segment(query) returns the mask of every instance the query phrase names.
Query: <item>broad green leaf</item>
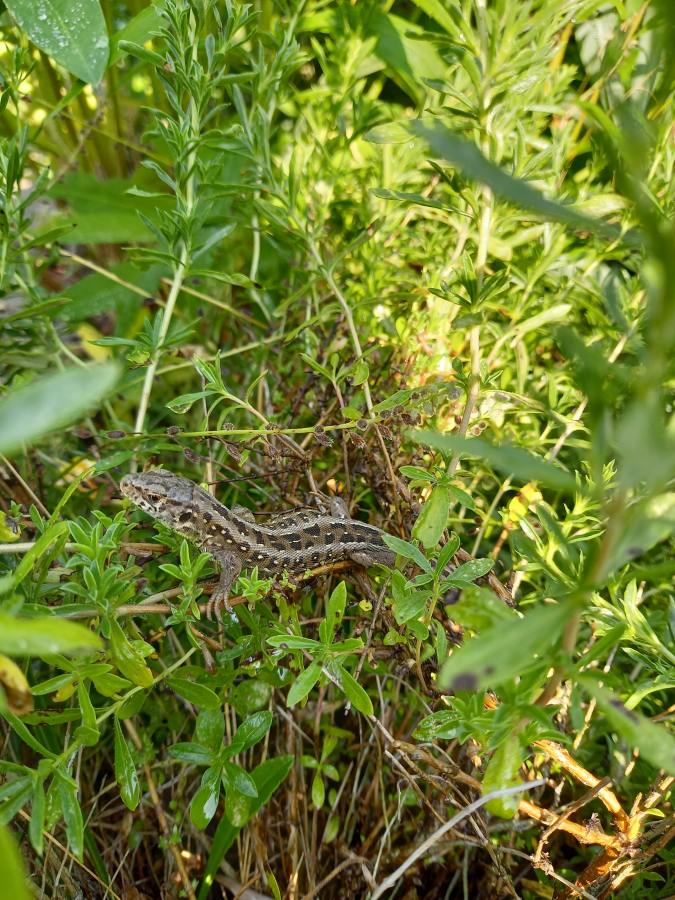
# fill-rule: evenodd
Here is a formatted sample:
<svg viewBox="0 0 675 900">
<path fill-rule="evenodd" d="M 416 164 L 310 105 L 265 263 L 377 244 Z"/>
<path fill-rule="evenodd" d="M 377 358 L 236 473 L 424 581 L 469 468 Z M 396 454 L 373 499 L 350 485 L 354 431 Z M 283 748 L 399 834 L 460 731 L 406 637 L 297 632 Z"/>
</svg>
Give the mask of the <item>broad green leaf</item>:
<svg viewBox="0 0 675 900">
<path fill-rule="evenodd" d="M 263 711 L 254 714 L 246 718 L 238 728 L 229 747 L 227 749 L 227 755 L 230 757 L 241 753 L 249 749 L 261 740 L 271 727 L 273 719 L 273 714 L 269 711 Z"/>
<path fill-rule="evenodd" d="M 10 785 L 12 789 L 0 805 L 0 825 L 6 825 L 10 823 L 21 809 L 26 805 L 33 794 L 34 786 L 33 778 L 27 777 L 18 779 Z"/>
<path fill-rule="evenodd" d="M 311 792 L 312 802 L 316 810 L 322 808 L 325 798 L 325 785 L 320 773 L 316 772 L 313 778 L 312 783 Z"/>
<path fill-rule="evenodd" d="M 413 737 L 418 740 L 423 741 L 434 741 L 438 739 L 451 740 L 455 739 L 458 735 L 458 715 L 456 711 L 452 709 L 442 709 L 423 718 L 413 732 Z"/>
<path fill-rule="evenodd" d="M 451 4 L 447 4 L 439 0 L 413 0 L 414 4 L 418 7 L 423 10 L 426 15 L 433 19 L 446 30 L 449 35 L 456 36 L 461 39 L 461 18 L 459 14 Z M 454 22 L 453 15 L 460 19 L 459 23 Z"/>
<path fill-rule="evenodd" d="M 517 620 L 517 613 L 503 602 L 490 589 L 473 585 L 471 587 L 464 589 L 458 602 L 446 608 L 448 615 L 455 621 L 462 626 L 477 632 L 485 631 L 501 622 L 513 621 Z"/>
<path fill-rule="evenodd" d="M 78 420 L 111 391 L 121 373 L 115 362 L 73 368 L 43 376 L 26 386 L 6 392 L 0 399 L 0 452 L 10 455 L 20 450 L 22 446 L 33 443 L 44 435 Z"/>
<path fill-rule="evenodd" d="M 420 541 L 427 550 L 431 550 L 435 548 L 439 541 L 447 524 L 449 505 L 449 495 L 447 487 L 438 483 L 432 490 L 421 511 L 415 523 L 413 530 L 413 536 Z"/>
<path fill-rule="evenodd" d="M 267 643 L 277 648 L 293 650 L 317 650 L 321 648 L 321 643 L 312 639 L 294 635 L 273 635 L 267 639 Z"/>
<path fill-rule="evenodd" d="M 163 271 L 158 265 L 141 271 L 129 261 L 106 267 L 107 277 L 99 273 L 94 273 L 85 276 L 76 282 L 68 285 L 67 296 L 61 298 L 67 302 L 61 315 L 70 322 L 81 322 L 112 309 L 117 325 L 117 334 L 125 334 L 134 327 L 140 296 L 152 296 L 156 294 Z M 137 287 L 137 291 L 126 285 Z"/>
<path fill-rule="evenodd" d="M 446 453 L 460 452 L 464 455 L 475 456 L 485 460 L 496 469 L 524 482 L 537 481 L 554 489 L 573 493 L 576 487 L 574 477 L 559 467 L 545 461 L 526 450 L 506 445 L 496 446 L 478 438 L 466 438 L 456 435 L 448 435 L 430 431 L 414 431 L 411 436 L 416 441 Z"/>
<path fill-rule="evenodd" d="M 100 737 L 100 731 L 96 719 L 96 714 L 89 695 L 89 690 L 86 684 L 80 681 L 77 686 L 78 700 L 82 717 L 82 724 L 75 730 L 75 738 L 86 746 L 96 746 Z"/>
<path fill-rule="evenodd" d="M 644 504 L 637 504 L 627 512 L 623 525 L 622 532 L 607 562 L 607 566 L 601 577 L 605 577 L 612 571 L 641 556 L 656 544 L 667 539 L 675 530 L 675 492 L 669 492 L 649 498 Z"/>
<path fill-rule="evenodd" d="M 432 593 L 428 590 L 415 589 L 405 586 L 405 579 L 394 579 L 392 583 L 393 607 L 395 617 L 397 624 L 405 624 L 420 617 L 425 612 L 427 601 Z"/>
<path fill-rule="evenodd" d="M 450 495 L 454 500 L 472 511 L 476 511 L 476 506 L 471 496 L 464 490 L 454 485 L 449 485 L 448 488 Z"/>
<path fill-rule="evenodd" d="M 224 761 L 222 771 L 222 780 L 227 791 L 233 790 L 245 796 L 254 798 L 258 796 L 257 788 L 251 776 L 240 766 L 228 761 Z"/>
<path fill-rule="evenodd" d="M 169 194 L 148 198 L 133 193 L 134 183 L 131 179 L 111 178 L 102 180 L 89 173 L 75 172 L 51 187 L 48 195 L 68 202 L 68 208 L 58 214 L 53 221 L 66 224 L 69 228 L 69 241 L 89 244 L 133 242 L 148 242 L 154 240 L 154 236 L 148 224 L 157 220 L 158 212 L 170 209 L 172 199 Z M 130 268 L 128 263 L 123 263 L 118 268 L 128 269 L 132 284 L 144 279 L 145 273 Z M 123 288 L 107 278 L 108 287 Z M 70 285 L 66 293 L 71 297 Z"/>
<path fill-rule="evenodd" d="M 215 710 L 220 708 L 222 704 L 220 699 L 216 693 L 208 687 L 179 676 L 171 676 L 167 681 L 168 686 L 186 700 L 201 709 L 206 709 Z"/>
<path fill-rule="evenodd" d="M 337 676 L 346 697 L 357 710 L 363 714 L 369 716 L 373 715 L 373 707 L 369 695 L 343 666 L 336 664 L 333 669 L 334 674 Z"/>
<path fill-rule="evenodd" d="M 215 761 L 215 755 L 213 750 L 196 742 L 180 742 L 169 747 L 169 754 L 184 763 L 202 765 L 213 765 Z"/>
<path fill-rule="evenodd" d="M 482 783 L 482 793 L 486 794 L 495 791 L 516 786 L 520 783 L 519 770 L 523 760 L 522 751 L 518 735 L 510 734 L 495 750 L 488 763 Z M 512 819 L 517 812 L 522 794 L 513 793 L 506 796 L 498 797 L 492 799 L 486 803 L 486 809 L 492 814 L 505 819 Z"/>
<path fill-rule="evenodd" d="M 318 662 L 313 662 L 297 676 L 288 693 L 286 703 L 289 708 L 294 706 L 306 698 L 321 676 L 321 666 Z"/>
<path fill-rule="evenodd" d="M 249 802 L 247 797 L 235 791 L 230 791 L 225 798 L 225 814 L 234 827 L 241 828 L 250 820 L 249 806 Z"/>
<path fill-rule="evenodd" d="M 31 804 L 31 817 L 29 825 L 29 837 L 33 848 L 38 855 L 42 856 L 44 844 L 44 836 L 46 801 L 44 786 L 45 776 L 40 776 L 35 779 L 35 782 Z"/>
<path fill-rule="evenodd" d="M 6 897 L 12 900 L 31 900 L 33 894 L 29 888 L 22 858 L 16 842 L 9 828 L 5 826 L 0 826 L 0 858 L 2 862 L 2 879 L 3 891 Z"/>
<path fill-rule="evenodd" d="M 225 729 L 225 723 L 222 707 L 220 707 L 216 710 L 212 710 L 202 709 L 197 716 L 194 735 L 194 740 L 198 743 L 214 752 L 221 748 Z"/>
<path fill-rule="evenodd" d="M 70 778 L 64 776 L 57 770 L 55 775 L 58 786 L 58 793 L 65 823 L 69 847 L 71 851 L 79 860 L 83 860 L 84 844 L 84 828 L 82 812 L 77 796 L 77 786 Z"/>
<path fill-rule="evenodd" d="M 369 378 L 369 367 L 367 362 L 361 358 L 356 363 L 351 372 L 351 379 L 354 386 L 358 386 L 364 383 Z"/>
<path fill-rule="evenodd" d="M 59 653 L 72 654 L 96 650 L 102 647 L 101 638 L 80 624 L 60 619 L 54 616 L 46 616 L 32 619 L 15 617 L 0 611 L 0 652 L 13 656 L 40 656 Z"/>
<path fill-rule="evenodd" d="M 410 479 L 426 482 L 432 482 L 435 480 L 433 475 L 428 471 L 417 466 L 404 465 L 399 467 L 399 471 L 406 477 Z"/>
<path fill-rule="evenodd" d="M 601 686 L 590 676 L 582 675 L 577 677 L 583 688 L 593 696 L 608 722 L 628 743 L 630 747 L 639 749 L 642 756 L 658 769 L 662 769 L 675 777 L 675 739 L 664 726 L 652 722 L 634 709 L 628 709 L 620 699 Z"/>
<path fill-rule="evenodd" d="M 327 604 L 326 617 L 320 626 L 319 633 L 321 641 L 325 644 L 330 643 L 343 617 L 346 603 L 346 584 L 342 580 L 333 590 Z"/>
<path fill-rule="evenodd" d="M 418 100 L 423 96 L 422 79 L 426 77 L 431 78 L 442 78 L 446 72 L 446 65 L 431 42 L 423 40 L 415 40 L 413 35 L 422 33 L 422 29 L 407 18 L 403 18 L 371 6 L 368 14 L 364 15 L 363 24 L 366 35 L 378 37 L 374 54 L 385 63 L 393 78 L 414 100 Z"/>
<path fill-rule="evenodd" d="M 140 784 L 133 760 L 119 720 L 115 717 L 114 726 L 114 760 L 115 776 L 120 789 L 120 797 L 129 810 L 135 810 L 140 800 L 141 792 Z"/>
<path fill-rule="evenodd" d="M 55 755 L 49 750 L 36 738 L 33 735 L 24 723 L 18 717 L 6 710 L 0 712 L 22 741 L 42 757 L 49 759 L 55 758 Z"/>
<path fill-rule="evenodd" d="M 109 623 L 110 631 L 111 650 L 113 659 L 118 669 L 135 684 L 141 687 L 150 687 L 153 683 L 153 676 L 151 671 L 144 662 L 143 658 L 130 643 L 117 621 L 112 618 Z"/>
<path fill-rule="evenodd" d="M 464 175 L 487 186 L 499 197 L 541 216 L 546 220 L 558 222 L 574 228 L 592 232 L 612 240 L 620 235 L 616 228 L 583 213 L 570 206 L 547 198 L 529 183 L 510 175 L 485 157 L 476 145 L 458 136 L 438 122 L 432 126 L 413 120 L 409 125 L 411 133 L 426 140 L 434 155 L 445 160 L 462 171 Z"/>
<path fill-rule="evenodd" d="M 430 563 L 417 546 L 411 543 L 392 535 L 384 534 L 383 539 L 386 545 L 397 554 L 416 563 L 424 572 L 430 572 L 432 567 Z"/>
<path fill-rule="evenodd" d="M 197 828 L 204 829 L 212 819 L 217 809 L 221 787 L 221 765 L 216 765 L 206 770 L 202 778 L 200 787 L 195 794 L 190 805 L 190 819 Z"/>
<path fill-rule="evenodd" d="M 438 683 L 441 690 L 466 691 L 477 691 L 496 686 L 520 673 L 534 658 L 536 654 L 542 652 L 559 637 L 566 623 L 576 608 L 570 600 L 553 605 L 541 606 L 521 618 L 510 622 L 501 622 L 454 651 L 439 673 Z"/>
<path fill-rule="evenodd" d="M 271 685 L 263 681 L 254 679 L 250 679 L 240 683 L 233 689 L 230 701 L 239 715 L 245 716 L 247 714 L 260 710 L 268 705 L 273 689 Z"/>
<path fill-rule="evenodd" d="M 109 54 L 109 43 L 105 22 L 99 0 L 78 0 L 77 4 L 68 0 L 6 0 L 5 4 L 10 13 L 32 42 L 54 60 L 82 81 L 97 85 L 105 72 Z"/>
<path fill-rule="evenodd" d="M 116 63 L 126 52 L 119 47 L 120 42 L 125 41 L 142 45 L 151 38 L 152 33 L 157 30 L 161 23 L 161 17 L 157 10 L 154 6 L 147 6 L 129 21 L 121 30 L 116 32 L 111 38 L 110 66 Z"/>
<path fill-rule="evenodd" d="M 268 801 L 274 792 L 286 778 L 294 762 L 294 756 L 284 756 L 264 761 L 250 773 L 258 792 L 257 798 L 248 798 L 248 820 L 257 813 Z M 211 851 L 198 892 L 198 900 L 205 900 L 211 889 L 214 875 L 218 870 L 225 855 L 236 839 L 240 828 L 232 824 L 227 817 L 223 816 L 218 825 L 211 847 Z"/>
<path fill-rule="evenodd" d="M 487 574 L 494 566 L 494 560 L 485 558 L 481 559 L 470 560 L 460 565 L 448 576 L 450 581 L 472 581 Z"/>
</svg>

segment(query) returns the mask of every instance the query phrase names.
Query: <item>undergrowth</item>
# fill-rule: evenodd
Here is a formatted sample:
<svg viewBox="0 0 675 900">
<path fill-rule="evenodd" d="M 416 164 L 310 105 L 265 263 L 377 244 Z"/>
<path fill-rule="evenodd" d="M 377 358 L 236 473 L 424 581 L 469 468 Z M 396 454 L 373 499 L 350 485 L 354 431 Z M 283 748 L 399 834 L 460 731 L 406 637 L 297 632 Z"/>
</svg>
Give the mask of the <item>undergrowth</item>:
<svg viewBox="0 0 675 900">
<path fill-rule="evenodd" d="M 675 265 L 673 218 L 673 13 L 668 3 L 532 0 L 375 2 L 162 0 L 156 4 L 86 0 L 57 17 L 52 0 L 11 0 L 2 14 L 0 191 L 0 681 L 3 685 L 0 836 L 7 897 L 42 896 L 97 897 L 620 897 L 664 898 L 673 894 L 675 613 L 673 605 Z M 340 566 L 299 577 L 243 572 L 221 627 L 204 616 L 216 569 L 210 556 L 121 499 L 121 476 L 158 465 L 205 485 L 228 507 L 239 504 L 261 517 L 340 495 L 353 517 L 381 527 L 398 558 L 394 569 Z"/>
</svg>

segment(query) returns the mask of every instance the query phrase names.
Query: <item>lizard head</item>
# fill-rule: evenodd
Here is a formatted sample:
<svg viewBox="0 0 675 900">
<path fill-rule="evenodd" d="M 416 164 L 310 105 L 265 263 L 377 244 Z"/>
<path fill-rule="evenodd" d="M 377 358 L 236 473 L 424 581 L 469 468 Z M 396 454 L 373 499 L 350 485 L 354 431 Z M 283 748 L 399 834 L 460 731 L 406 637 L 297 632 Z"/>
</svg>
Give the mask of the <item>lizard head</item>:
<svg viewBox="0 0 675 900">
<path fill-rule="evenodd" d="M 156 469 L 143 473 L 125 475 L 120 482 L 121 493 L 141 509 L 178 532 L 190 537 L 195 534 L 194 517 L 197 494 L 205 493 L 199 487 L 189 480 L 162 469 Z"/>
</svg>

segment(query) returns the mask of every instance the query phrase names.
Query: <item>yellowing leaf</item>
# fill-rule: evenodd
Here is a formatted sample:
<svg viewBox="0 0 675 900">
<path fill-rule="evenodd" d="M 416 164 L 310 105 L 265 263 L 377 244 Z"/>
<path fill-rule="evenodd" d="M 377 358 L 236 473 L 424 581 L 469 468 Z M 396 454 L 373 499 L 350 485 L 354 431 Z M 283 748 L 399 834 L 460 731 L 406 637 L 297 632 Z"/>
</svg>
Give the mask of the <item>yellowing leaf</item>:
<svg viewBox="0 0 675 900">
<path fill-rule="evenodd" d="M 7 706 L 11 712 L 18 716 L 25 715 L 33 710 L 33 701 L 28 683 L 21 669 L 10 659 L 6 656 L 0 654 L 0 683 L 4 690 Z"/>
<path fill-rule="evenodd" d="M 76 330 L 76 331 L 82 342 L 82 348 L 87 355 L 95 362 L 105 362 L 112 358 L 111 348 L 92 343 L 101 339 L 102 335 L 95 327 L 88 323 L 81 323 Z"/>
</svg>

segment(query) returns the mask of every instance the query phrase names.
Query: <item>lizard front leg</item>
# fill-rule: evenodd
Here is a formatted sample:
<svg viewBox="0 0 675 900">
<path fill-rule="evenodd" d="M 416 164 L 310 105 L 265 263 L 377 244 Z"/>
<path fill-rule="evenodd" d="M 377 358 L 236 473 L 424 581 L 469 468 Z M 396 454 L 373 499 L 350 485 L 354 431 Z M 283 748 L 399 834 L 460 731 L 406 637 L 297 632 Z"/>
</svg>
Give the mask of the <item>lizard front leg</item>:
<svg viewBox="0 0 675 900">
<path fill-rule="evenodd" d="M 208 603 L 206 611 L 207 618 L 212 619 L 214 614 L 218 622 L 222 622 L 222 609 L 231 610 L 229 602 L 229 593 L 232 585 L 239 575 L 242 568 L 242 560 L 240 556 L 230 551 L 220 549 L 214 550 L 209 548 L 210 553 L 221 568 L 219 582 Z"/>
</svg>

